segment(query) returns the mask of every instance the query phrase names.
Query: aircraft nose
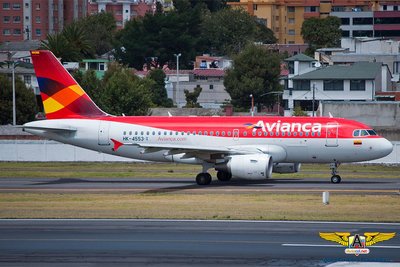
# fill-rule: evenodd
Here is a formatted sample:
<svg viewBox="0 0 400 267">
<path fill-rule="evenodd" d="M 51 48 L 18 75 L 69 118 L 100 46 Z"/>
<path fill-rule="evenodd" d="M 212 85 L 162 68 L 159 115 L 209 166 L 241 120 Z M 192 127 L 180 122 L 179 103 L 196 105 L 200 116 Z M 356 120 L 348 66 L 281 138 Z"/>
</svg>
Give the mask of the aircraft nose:
<svg viewBox="0 0 400 267">
<path fill-rule="evenodd" d="M 378 148 L 381 153 L 382 153 L 382 157 L 389 155 L 393 150 L 393 144 L 391 142 L 384 138 L 381 138 Z"/>
</svg>

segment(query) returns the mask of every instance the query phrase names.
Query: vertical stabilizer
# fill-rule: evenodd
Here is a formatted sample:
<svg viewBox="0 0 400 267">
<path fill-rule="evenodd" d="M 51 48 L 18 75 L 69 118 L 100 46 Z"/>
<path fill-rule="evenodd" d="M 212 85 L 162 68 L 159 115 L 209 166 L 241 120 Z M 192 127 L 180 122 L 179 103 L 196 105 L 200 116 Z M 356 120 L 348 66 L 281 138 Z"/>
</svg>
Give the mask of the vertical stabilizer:
<svg viewBox="0 0 400 267">
<path fill-rule="evenodd" d="M 49 119 L 76 118 L 99 117 L 106 116 L 108 115 L 96 106 L 96 105 L 84 91 L 53 54 L 52 52 L 48 51 L 36 50 L 38 51 L 31 51 L 31 56 L 39 85 L 44 108 L 48 120 Z"/>
</svg>

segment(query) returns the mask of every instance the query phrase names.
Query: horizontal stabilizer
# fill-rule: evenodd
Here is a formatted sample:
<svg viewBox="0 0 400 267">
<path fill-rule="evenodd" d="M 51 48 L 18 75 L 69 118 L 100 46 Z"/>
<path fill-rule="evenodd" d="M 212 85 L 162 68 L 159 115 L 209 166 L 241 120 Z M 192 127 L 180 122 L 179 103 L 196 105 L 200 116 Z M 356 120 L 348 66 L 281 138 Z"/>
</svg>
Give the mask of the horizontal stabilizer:
<svg viewBox="0 0 400 267">
<path fill-rule="evenodd" d="M 28 126 L 23 125 L 19 126 L 15 126 L 24 130 L 26 129 L 37 130 L 47 131 L 56 132 L 74 132 L 78 129 L 75 129 L 67 126 L 65 127 L 55 127 L 37 126 Z"/>
</svg>

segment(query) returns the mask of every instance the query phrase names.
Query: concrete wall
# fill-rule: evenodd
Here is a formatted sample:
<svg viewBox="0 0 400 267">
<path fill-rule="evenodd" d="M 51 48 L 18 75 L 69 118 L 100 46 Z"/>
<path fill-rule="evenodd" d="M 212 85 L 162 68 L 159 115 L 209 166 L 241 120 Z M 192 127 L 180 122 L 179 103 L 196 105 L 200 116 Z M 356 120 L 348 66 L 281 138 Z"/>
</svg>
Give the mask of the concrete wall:
<svg viewBox="0 0 400 267">
<path fill-rule="evenodd" d="M 400 102 L 372 102 L 366 103 L 358 101 L 356 105 L 355 102 L 322 102 L 320 108 L 322 112 L 321 116 L 327 117 L 329 116 L 329 112 L 335 117 L 345 118 L 355 120 L 368 125 L 372 127 L 383 127 L 400 128 Z"/>
<path fill-rule="evenodd" d="M 54 141 L 44 140 L 0 140 L 0 161 L 31 161 L 42 162 L 49 161 L 68 162 L 79 161 L 90 162 L 113 161 L 117 162 L 124 161 L 124 162 L 131 161 L 140 161 L 136 160 L 114 156 L 72 146 Z M 400 142 L 393 142 L 395 146 L 393 152 L 389 155 L 387 157 L 369 162 L 370 163 L 400 164 Z"/>
</svg>

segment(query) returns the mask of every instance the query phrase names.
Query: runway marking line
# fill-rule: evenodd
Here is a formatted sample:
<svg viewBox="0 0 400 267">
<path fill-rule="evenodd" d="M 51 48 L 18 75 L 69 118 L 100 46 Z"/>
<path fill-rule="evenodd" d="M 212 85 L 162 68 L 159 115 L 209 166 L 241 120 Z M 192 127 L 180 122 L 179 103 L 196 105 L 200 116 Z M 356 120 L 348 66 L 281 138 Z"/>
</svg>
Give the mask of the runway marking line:
<svg viewBox="0 0 400 267">
<path fill-rule="evenodd" d="M 317 244 L 310 244 L 292 243 L 284 243 L 286 244 L 282 244 L 282 246 L 299 247 L 343 247 L 343 245 L 335 245 Z M 383 246 L 377 245 L 379 246 L 369 246 L 367 247 L 376 248 L 383 248 L 396 249 L 400 249 L 400 246 Z"/>
<path fill-rule="evenodd" d="M 0 193 L 2 191 L 56 191 L 79 192 L 115 192 L 113 191 L 119 192 L 146 191 L 175 192 L 173 191 L 194 192 L 322 192 L 326 191 L 335 192 L 358 192 L 381 193 L 400 193 L 400 190 L 384 189 L 380 190 L 376 189 L 327 189 L 215 189 L 211 188 L 197 189 L 166 189 L 136 188 L 112 188 L 114 189 L 101 188 L 97 189 L 93 188 L 84 189 L 58 188 L 50 189 L 52 188 L 45 188 L 41 189 L 35 188 L 30 189 L 24 188 L 19 189 L 17 188 L 8 188 L 6 189 L 0 189 Z"/>
</svg>

